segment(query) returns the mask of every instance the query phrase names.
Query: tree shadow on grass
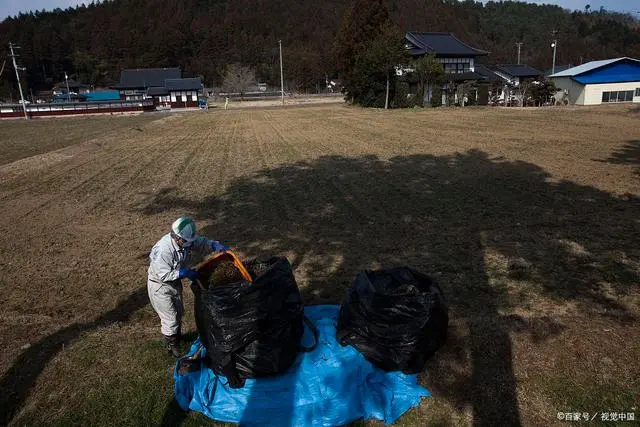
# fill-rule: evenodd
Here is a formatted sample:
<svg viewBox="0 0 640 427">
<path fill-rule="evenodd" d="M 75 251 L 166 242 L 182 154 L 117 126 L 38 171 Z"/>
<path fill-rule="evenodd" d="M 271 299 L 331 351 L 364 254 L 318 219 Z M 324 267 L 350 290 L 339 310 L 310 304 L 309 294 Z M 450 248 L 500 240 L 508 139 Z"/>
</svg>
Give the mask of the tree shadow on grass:
<svg viewBox="0 0 640 427">
<path fill-rule="evenodd" d="M 125 322 L 138 310 L 148 304 L 147 288 L 145 286 L 138 289 L 121 302 L 113 309 L 101 315 L 93 321 L 85 323 L 75 323 L 43 338 L 21 353 L 13 364 L 0 380 L 0 406 L 2 413 L 0 419 L 6 426 L 23 406 L 37 378 L 51 360 L 62 350 L 83 334 L 119 322 Z"/>
<path fill-rule="evenodd" d="M 632 141 L 627 141 L 625 145 L 613 153 L 606 159 L 597 161 L 614 164 L 625 165 L 636 165 L 636 174 L 640 176 L 640 140 L 630 140 Z"/>
<path fill-rule="evenodd" d="M 292 260 L 307 304 L 339 303 L 358 271 L 379 266 L 407 265 L 439 278 L 456 323 L 448 346 L 429 363 L 424 373 L 425 384 L 458 407 L 473 406 L 474 425 L 521 425 L 512 362 L 511 331 L 528 331 L 536 342 L 562 332 L 562 323 L 550 316 L 536 320 L 526 319 L 514 314 L 516 309 L 526 309 L 541 301 L 557 303 L 571 302 L 583 312 L 628 322 L 637 318 L 617 297 L 637 291 L 640 236 L 637 217 L 640 200 L 634 197 L 623 199 L 605 192 L 566 181 L 551 183 L 549 174 L 534 164 L 488 157 L 484 152 L 474 150 L 461 154 L 442 156 L 422 155 L 400 156 L 385 160 L 370 156 L 351 158 L 332 156 L 266 169 L 231 182 L 223 196 L 192 200 L 182 197 L 179 188 L 168 189 L 139 206 L 142 212 L 150 215 L 179 206 L 194 217 L 211 223 L 202 232 L 242 250 L 249 256 L 285 254 Z"/>
</svg>

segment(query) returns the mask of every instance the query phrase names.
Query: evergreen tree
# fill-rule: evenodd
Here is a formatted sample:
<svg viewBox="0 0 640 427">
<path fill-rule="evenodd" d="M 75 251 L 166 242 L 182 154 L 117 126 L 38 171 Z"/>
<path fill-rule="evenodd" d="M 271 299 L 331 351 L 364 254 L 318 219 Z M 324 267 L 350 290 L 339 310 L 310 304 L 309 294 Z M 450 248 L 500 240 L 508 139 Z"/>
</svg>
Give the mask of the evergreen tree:
<svg viewBox="0 0 640 427">
<path fill-rule="evenodd" d="M 419 93 L 420 95 L 419 104 L 424 106 L 426 101 L 430 103 L 432 98 L 433 86 L 442 84 L 444 76 L 444 70 L 442 65 L 435 57 L 435 55 L 426 55 L 415 62 L 415 72 L 419 80 Z M 425 96 L 427 93 L 427 89 L 430 96 L 429 95 L 425 101 Z"/>
<path fill-rule="evenodd" d="M 390 24 L 389 12 L 384 1 L 380 0 L 354 0 L 345 13 L 336 41 L 337 67 L 347 98 L 356 103 L 366 106 L 377 106 L 388 105 L 388 95 L 385 95 L 389 86 L 390 68 L 398 64 L 391 64 L 388 60 L 395 61 L 387 55 L 397 56 L 395 52 L 398 45 L 402 46 L 402 35 Z"/>
</svg>

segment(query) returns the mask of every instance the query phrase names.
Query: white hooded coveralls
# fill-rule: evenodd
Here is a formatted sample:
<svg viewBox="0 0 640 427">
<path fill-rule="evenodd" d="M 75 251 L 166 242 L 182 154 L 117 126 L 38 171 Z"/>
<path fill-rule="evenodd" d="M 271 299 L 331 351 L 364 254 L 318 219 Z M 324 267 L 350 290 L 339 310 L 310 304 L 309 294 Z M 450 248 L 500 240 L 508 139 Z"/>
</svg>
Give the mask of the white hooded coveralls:
<svg viewBox="0 0 640 427">
<path fill-rule="evenodd" d="M 161 331 L 164 336 L 173 336 L 180 333 L 180 327 L 184 309 L 182 298 L 182 284 L 179 278 L 179 269 L 186 266 L 190 259 L 191 251 L 195 250 L 203 254 L 213 253 L 211 246 L 215 241 L 202 237 L 197 237 L 189 247 L 180 247 L 168 232 L 153 247 L 149 255 L 150 263 L 148 270 L 148 293 L 151 304 L 161 320 Z"/>
</svg>

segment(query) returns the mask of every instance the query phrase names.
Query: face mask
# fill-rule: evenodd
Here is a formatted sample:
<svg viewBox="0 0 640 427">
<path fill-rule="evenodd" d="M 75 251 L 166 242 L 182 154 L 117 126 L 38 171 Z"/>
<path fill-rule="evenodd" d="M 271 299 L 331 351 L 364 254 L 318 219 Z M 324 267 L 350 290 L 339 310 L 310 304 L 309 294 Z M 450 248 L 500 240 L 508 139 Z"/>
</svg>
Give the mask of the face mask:
<svg viewBox="0 0 640 427">
<path fill-rule="evenodd" d="M 187 242 L 187 241 L 176 234 L 172 233 L 172 237 L 176 243 L 180 248 L 187 248 L 191 246 L 192 244 L 192 242 Z"/>
</svg>

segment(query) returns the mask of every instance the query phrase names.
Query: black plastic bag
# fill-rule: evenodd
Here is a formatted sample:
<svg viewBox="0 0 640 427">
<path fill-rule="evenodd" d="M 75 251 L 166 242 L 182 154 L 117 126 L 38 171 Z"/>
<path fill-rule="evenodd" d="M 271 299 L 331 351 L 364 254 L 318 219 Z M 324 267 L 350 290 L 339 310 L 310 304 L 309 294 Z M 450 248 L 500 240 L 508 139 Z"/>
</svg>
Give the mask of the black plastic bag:
<svg viewBox="0 0 640 427">
<path fill-rule="evenodd" d="M 341 307 L 337 329 L 337 339 L 343 345 L 351 344 L 376 366 L 387 371 L 402 371 L 406 373 L 420 373 L 425 363 L 445 342 L 448 324 L 448 312 L 441 289 L 435 280 L 407 267 L 363 272 L 359 273 L 348 291 L 347 296 Z"/>
<path fill-rule="evenodd" d="M 304 316 L 302 299 L 289 261 L 285 258 L 276 258 L 260 261 L 260 275 L 253 278 L 253 283 L 246 281 L 202 288 L 193 284 L 192 288 L 195 295 L 195 318 L 201 340 L 207 350 L 206 362 L 215 372 L 226 376 L 231 387 L 242 387 L 245 379 L 273 375 L 283 372 L 291 366 L 301 350 L 300 342 L 304 332 Z M 201 281 L 206 283 L 212 270 L 203 269 L 200 273 Z M 253 272 L 252 265 L 255 261 L 244 264 L 249 272 Z"/>
</svg>

